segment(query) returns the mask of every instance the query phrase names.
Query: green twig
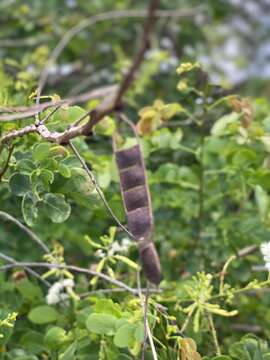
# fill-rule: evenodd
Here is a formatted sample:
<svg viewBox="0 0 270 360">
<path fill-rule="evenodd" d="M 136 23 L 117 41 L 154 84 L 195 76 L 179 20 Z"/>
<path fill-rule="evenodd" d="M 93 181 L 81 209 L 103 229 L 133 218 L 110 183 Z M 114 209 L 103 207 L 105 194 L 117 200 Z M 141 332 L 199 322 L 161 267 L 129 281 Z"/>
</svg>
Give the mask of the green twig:
<svg viewBox="0 0 270 360">
<path fill-rule="evenodd" d="M 212 314 L 209 312 L 207 312 L 207 317 L 209 324 L 210 329 L 213 339 L 216 350 L 216 355 L 220 356 L 221 354 L 221 352 L 219 344 L 216 330 L 213 319 Z"/>
</svg>

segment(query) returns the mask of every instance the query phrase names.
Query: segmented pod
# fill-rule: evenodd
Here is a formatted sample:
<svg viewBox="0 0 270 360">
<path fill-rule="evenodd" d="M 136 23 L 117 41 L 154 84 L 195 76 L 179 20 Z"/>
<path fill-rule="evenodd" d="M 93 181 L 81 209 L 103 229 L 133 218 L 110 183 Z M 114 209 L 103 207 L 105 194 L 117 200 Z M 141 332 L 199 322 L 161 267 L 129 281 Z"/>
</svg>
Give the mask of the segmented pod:
<svg viewBox="0 0 270 360">
<path fill-rule="evenodd" d="M 140 256 L 145 274 L 149 281 L 157 285 L 159 284 L 162 278 L 159 258 L 152 239 L 153 217 L 152 213 L 151 200 L 147 182 L 145 167 L 139 144 L 127 149 L 115 151 L 117 165 L 119 172 L 121 191 L 129 229 L 138 242 Z"/>
</svg>

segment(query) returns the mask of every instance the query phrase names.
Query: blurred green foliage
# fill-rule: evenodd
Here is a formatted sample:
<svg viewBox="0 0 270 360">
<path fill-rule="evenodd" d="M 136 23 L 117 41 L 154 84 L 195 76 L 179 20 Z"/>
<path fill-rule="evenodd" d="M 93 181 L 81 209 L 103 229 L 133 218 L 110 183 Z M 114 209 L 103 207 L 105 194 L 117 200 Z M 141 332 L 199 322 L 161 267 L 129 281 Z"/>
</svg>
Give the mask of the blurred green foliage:
<svg viewBox="0 0 270 360">
<path fill-rule="evenodd" d="M 196 63 L 201 54 L 207 54 L 212 43 L 211 32 L 217 25 L 221 26 L 234 11 L 232 3 L 225 1 L 164 1 L 160 5 L 160 9 L 194 9 L 194 14 L 183 18 L 159 19 L 143 64 L 134 83 L 125 96 L 125 112 L 137 125 L 146 164 L 155 220 L 154 239 L 160 255 L 164 277 L 160 293 L 150 294 L 148 321 L 152 329 L 159 359 L 204 360 L 270 360 L 269 336 L 270 316 L 266 274 L 252 271 L 252 266 L 263 264 L 260 254 L 255 251 L 244 257 L 236 257 L 240 250 L 251 245 L 258 245 L 269 240 L 270 226 L 269 192 L 270 188 L 270 107 L 266 98 L 269 84 L 263 84 L 258 96 L 256 79 L 247 79 L 239 89 L 214 85 L 212 75 L 216 70 L 210 66 L 207 73 Z M 64 286 L 63 281 L 73 277 L 70 272 L 53 269 L 42 275 L 53 285 L 49 290 L 39 280 L 19 267 L 0 273 L 0 359 L 34 360 L 39 359 L 140 359 L 144 336 L 143 315 L 139 298 L 125 292 L 101 292 L 112 286 L 96 277 L 89 279 L 84 273 L 74 277 L 75 285 Z M 13 141 L 14 147 L 7 170 L 0 179 L 0 208 L 31 228 L 53 252 L 44 260 L 83 267 L 102 272 L 136 289 L 137 247 L 119 230 L 100 200 L 90 179 L 69 147 L 44 142 L 34 133 Z M 101 12 L 129 9 L 145 9 L 144 1 L 81 1 L 1 0 L 0 5 L 0 107 L 31 106 L 40 74 L 54 48 L 65 33 L 85 18 Z M 131 63 L 141 40 L 143 19 L 133 18 L 107 20 L 85 29 L 70 41 L 57 62 L 50 67 L 48 82 L 43 94 L 49 98 L 70 96 L 104 85 L 120 82 Z M 112 209 L 124 224 L 125 220 L 116 166 L 112 150 L 112 136 L 121 129 L 122 145 L 128 147 L 136 141 L 130 130 L 120 126 L 113 114 L 96 126 L 93 136 L 75 139 L 74 143 L 94 173 Z M 20 261 L 43 261 L 41 250 L 14 223 L 7 221 L 0 215 L 0 251 Z M 90 101 L 83 104 L 59 109 L 48 121 L 48 128 L 61 131 L 97 104 Z M 0 135 L 33 123 L 31 119 L 0 123 Z M 4 169 L 9 153 L 8 145 L 1 148 L 0 169 Z M 214 323 L 222 356 L 215 346 L 211 318 Z M 149 346 L 146 352 L 146 360 L 152 357 Z M 52 294 L 55 283 L 59 289 Z M 255 330 L 257 335 L 246 334 Z"/>
</svg>

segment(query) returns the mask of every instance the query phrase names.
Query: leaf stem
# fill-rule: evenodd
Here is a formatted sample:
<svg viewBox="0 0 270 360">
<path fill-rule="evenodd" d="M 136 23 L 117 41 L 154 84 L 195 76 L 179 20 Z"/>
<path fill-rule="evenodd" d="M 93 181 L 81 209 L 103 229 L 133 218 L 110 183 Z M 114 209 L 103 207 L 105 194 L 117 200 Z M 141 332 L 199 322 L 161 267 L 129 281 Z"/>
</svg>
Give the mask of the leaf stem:
<svg viewBox="0 0 270 360">
<path fill-rule="evenodd" d="M 216 355 L 220 356 L 221 354 L 221 352 L 219 344 L 216 330 L 213 319 L 212 314 L 209 312 L 207 312 L 207 316 L 209 324 L 209 325 L 213 339 L 216 350 Z"/>
</svg>

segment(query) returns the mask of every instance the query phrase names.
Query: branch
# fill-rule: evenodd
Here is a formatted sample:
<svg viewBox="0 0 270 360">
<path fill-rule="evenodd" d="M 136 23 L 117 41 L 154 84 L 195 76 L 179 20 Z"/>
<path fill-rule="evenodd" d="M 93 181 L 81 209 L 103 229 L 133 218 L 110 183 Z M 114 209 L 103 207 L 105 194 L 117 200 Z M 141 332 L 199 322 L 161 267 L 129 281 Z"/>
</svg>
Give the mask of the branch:
<svg viewBox="0 0 270 360">
<path fill-rule="evenodd" d="M 25 270 L 30 274 L 39 279 L 42 283 L 48 287 L 52 286 L 51 285 L 48 281 L 44 279 L 35 271 L 28 267 L 25 267 Z M 0 253 L 0 258 L 1 258 L 6 261 L 14 265 L 18 264 L 16 263 L 18 262 L 14 259 L 2 253 Z"/>
<path fill-rule="evenodd" d="M 62 105 L 69 105 L 81 103 L 88 101 L 88 100 L 100 98 L 107 96 L 113 93 L 118 89 L 117 85 L 111 85 L 89 91 L 81 94 L 56 101 L 45 102 L 41 104 L 36 105 L 29 107 L 24 106 L 5 108 L 7 107 L 0 107 L 0 112 L 16 112 L 16 114 L 8 114 L 0 115 L 0 122 L 6 122 L 20 120 L 32 117 L 38 113 L 43 111 L 48 108 L 57 106 Z"/>
<path fill-rule="evenodd" d="M 78 34 L 83 30 L 92 26 L 100 22 L 103 22 L 109 20 L 125 18 L 143 18 L 149 16 L 149 10 L 116 10 L 93 15 L 89 17 L 84 19 L 76 25 L 68 30 L 60 40 L 57 45 L 52 52 L 47 64 L 43 70 L 39 82 L 38 88 L 37 105 L 39 102 L 39 98 L 48 78 L 49 68 L 51 64 L 55 63 L 60 55 L 72 38 Z M 156 10 L 154 16 L 158 18 L 164 18 L 170 17 L 174 18 L 189 17 L 194 16 L 205 10 L 204 6 L 199 6 L 192 9 L 184 9 L 162 10 Z"/>
<path fill-rule="evenodd" d="M 9 269 L 11 269 L 15 267 L 20 267 L 24 268 L 28 267 L 31 268 L 37 268 L 60 269 L 64 269 L 68 270 L 72 272 L 82 273 L 100 278 L 112 284 L 124 289 L 129 292 L 136 295 L 137 293 L 137 289 L 132 288 L 120 281 L 112 278 L 105 274 L 88 269 L 70 265 L 58 264 L 52 264 L 40 262 L 15 262 L 17 263 L 9 264 L 0 267 L 0 271 L 5 271 Z"/>
<path fill-rule="evenodd" d="M 25 232 L 26 232 L 28 236 L 42 248 L 44 252 L 49 253 L 50 251 L 46 244 L 33 232 L 27 227 L 18 220 L 9 214 L 3 211 L 0 211 L 0 217 L 2 217 L 4 219 L 12 222 Z"/>
<path fill-rule="evenodd" d="M 244 257 L 249 255 L 257 251 L 259 247 L 260 246 L 253 244 L 255 245 L 252 245 L 245 247 L 241 249 L 237 252 L 237 257 Z"/>
<path fill-rule="evenodd" d="M 91 172 L 86 163 L 79 153 L 77 149 L 74 145 L 73 143 L 69 142 L 69 146 L 70 146 L 73 152 L 81 164 L 83 168 L 86 172 L 99 196 L 105 207 L 111 216 L 120 228 L 127 233 L 130 237 L 134 239 L 134 237 L 128 230 L 121 222 L 115 214 L 109 205 L 101 189 L 98 184 L 96 179 L 93 173 Z"/>
<path fill-rule="evenodd" d="M 159 4 L 159 0 L 150 0 L 150 5 L 149 5 L 147 21 L 144 28 L 144 32 L 142 38 L 142 42 L 141 47 L 130 68 L 119 89 L 116 96 L 115 101 L 115 107 L 121 106 L 121 102 L 124 94 L 128 89 L 132 83 L 136 72 L 140 66 L 143 60 L 145 51 L 148 49 L 149 43 L 150 35 L 153 29 L 155 22 L 155 12 Z"/>
<path fill-rule="evenodd" d="M 107 289 L 100 289 L 91 291 L 84 293 L 78 295 L 82 298 L 97 294 L 106 294 L 123 292 L 127 291 L 126 289 L 122 288 L 111 288 Z M 143 293 L 148 293 L 146 292 L 152 293 L 156 293 L 160 294 L 162 292 L 160 289 L 150 288 L 142 288 L 141 291 Z M 139 290 L 133 287 L 134 293 L 137 293 L 139 296 Z"/>
<path fill-rule="evenodd" d="M 134 75 L 142 63 L 143 56 L 147 48 L 150 35 L 154 25 L 155 17 L 155 10 L 158 4 L 158 0 L 150 0 L 148 15 L 144 30 L 142 46 L 141 47 L 119 89 L 116 94 L 112 97 L 107 98 L 93 110 L 85 114 L 80 120 L 84 119 L 85 117 L 90 116 L 90 120 L 86 124 L 71 126 L 63 132 L 49 131 L 45 125 L 40 122 L 38 114 L 37 112 L 35 124 L 28 127 L 28 132 L 36 132 L 44 139 L 50 142 L 61 144 L 66 144 L 73 138 L 82 135 L 86 136 L 90 134 L 94 126 L 105 116 L 111 113 L 120 106 L 124 93 L 128 90 L 134 79 Z M 37 92 L 37 105 L 39 102 L 41 91 L 47 78 L 47 68 L 45 68 L 41 75 Z M 57 57 L 67 40 L 64 38 L 63 43 L 60 42 L 53 52 L 51 58 Z M 1 140 L 3 143 L 15 137 L 20 135 L 16 135 L 16 131 L 12 135 L 6 134 Z M 21 135 L 25 134 L 24 129 L 21 129 Z"/>
</svg>

